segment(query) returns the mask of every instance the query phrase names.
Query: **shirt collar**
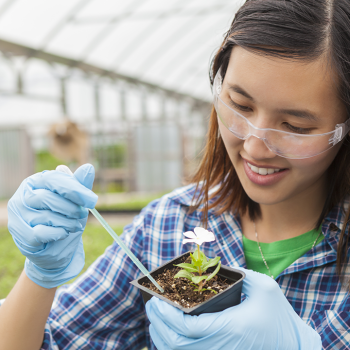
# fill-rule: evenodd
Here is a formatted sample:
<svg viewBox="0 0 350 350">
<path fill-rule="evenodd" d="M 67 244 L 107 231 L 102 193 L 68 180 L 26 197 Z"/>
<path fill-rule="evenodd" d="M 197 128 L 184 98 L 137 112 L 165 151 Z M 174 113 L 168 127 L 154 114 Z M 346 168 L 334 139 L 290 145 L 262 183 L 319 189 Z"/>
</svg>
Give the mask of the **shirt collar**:
<svg viewBox="0 0 350 350">
<path fill-rule="evenodd" d="M 341 229 L 342 229 L 346 211 L 349 207 L 350 198 L 348 196 L 343 202 L 335 205 L 325 218 L 322 224 L 322 233 L 325 237 L 323 241 L 308 252 L 304 256 L 300 258 L 284 271 L 280 276 L 285 274 L 303 270 L 311 267 L 315 267 L 336 261 L 336 259 Z M 233 250 L 234 254 L 230 254 L 226 260 L 235 266 L 245 266 L 245 262 L 243 249 L 241 228 L 236 215 L 228 213 L 224 213 L 217 217 L 212 217 L 216 210 L 212 209 L 208 213 L 208 223 L 214 231 L 220 232 L 217 253 L 223 257 L 229 253 L 229 250 Z M 196 187 L 193 184 L 178 189 L 169 194 L 168 197 L 178 203 L 185 206 L 191 206 Z M 199 220 L 203 213 L 196 209 L 196 214 Z M 213 191 L 217 190 L 217 187 L 212 190 Z"/>
<path fill-rule="evenodd" d="M 198 189 L 196 194 L 196 185 L 191 184 L 184 187 L 179 188 L 168 194 L 168 198 L 181 205 L 188 206 L 195 205 L 196 201 L 201 191 Z M 201 218 L 202 214 L 201 210 L 204 206 L 204 204 L 201 204 L 196 211 L 199 218 Z M 212 208 L 208 210 L 208 217 L 215 214 L 215 210 L 216 209 Z M 219 187 L 218 185 L 210 189 L 209 195 L 215 192 Z M 217 199 L 215 197 L 211 199 L 210 198 L 209 203 L 213 202 Z M 203 183 L 204 182 L 199 182 L 199 188 Z"/>
<path fill-rule="evenodd" d="M 332 226 L 332 231 L 336 231 L 336 229 L 340 230 L 342 229 L 346 213 L 349 207 L 349 203 L 350 199 L 348 195 L 344 200 L 343 202 L 339 203 L 333 207 L 324 220 L 324 223 L 328 223 L 327 224 Z"/>
<path fill-rule="evenodd" d="M 337 231 L 341 231 L 343 225 L 345 214 L 349 207 L 350 197 L 346 197 L 344 202 L 338 204 L 333 207 L 324 220 L 323 224 L 330 228 L 329 232 L 324 230 L 322 230 L 324 234 L 327 234 L 327 236 L 331 237 L 335 236 Z M 186 206 L 190 206 L 196 203 L 193 200 L 195 192 L 196 186 L 192 184 L 189 185 L 181 188 L 179 188 L 168 194 L 168 198 L 182 205 Z M 215 212 L 214 208 L 208 211 L 208 216 L 213 215 Z M 214 192 L 219 188 L 216 186 L 209 191 L 210 194 Z M 203 208 L 203 203 L 199 208 L 199 210 Z M 197 190 L 197 195 L 199 195 L 199 190 Z M 211 201 L 215 201 L 214 197 Z"/>
</svg>

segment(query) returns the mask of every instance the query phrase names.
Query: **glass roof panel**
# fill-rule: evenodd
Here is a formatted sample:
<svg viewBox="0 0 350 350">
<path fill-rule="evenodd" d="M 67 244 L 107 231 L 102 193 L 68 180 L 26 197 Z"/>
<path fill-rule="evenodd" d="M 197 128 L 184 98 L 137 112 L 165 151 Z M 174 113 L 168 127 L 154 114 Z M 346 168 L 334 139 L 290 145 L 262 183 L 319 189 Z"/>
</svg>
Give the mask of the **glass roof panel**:
<svg viewBox="0 0 350 350">
<path fill-rule="evenodd" d="M 47 46 L 46 50 L 50 52 L 56 53 L 60 55 L 66 56 L 70 58 L 79 59 L 81 58 L 81 54 L 85 48 L 91 40 L 91 38 L 95 36 L 96 32 L 102 28 L 105 24 L 82 24 L 78 25 L 74 23 L 67 23 L 62 29 L 52 40 Z"/>
<path fill-rule="evenodd" d="M 189 3 L 193 1 L 194 0 L 166 0 L 168 1 L 160 0 L 147 0 L 145 1 L 141 1 L 142 5 L 137 8 L 135 12 L 136 14 L 139 13 L 146 12 L 150 13 L 167 12 L 172 11 L 177 8 L 181 10 L 183 7 L 187 7 Z"/>
<path fill-rule="evenodd" d="M 105 22 L 109 18 L 123 14 L 128 8 L 131 12 L 133 8 L 138 6 L 138 4 L 143 2 L 147 2 L 147 0 L 140 1 L 140 0 L 135 1 L 135 0 L 122 1 L 110 0 L 91 0 L 87 2 L 85 7 L 79 11 L 75 17 L 76 20 L 99 20 Z"/>
<path fill-rule="evenodd" d="M 0 18 L 0 34 L 2 39 L 5 39 L 33 47 L 38 48 L 50 32 L 59 22 L 76 4 L 80 0 L 18 0 L 14 0 L 12 5 L 7 10 Z"/>
<path fill-rule="evenodd" d="M 222 41 L 223 35 L 228 28 L 236 10 L 245 1 L 243 0 L 111 0 L 24 0 L 0 1 L 0 38 L 68 57 L 77 59 L 157 84 L 164 87 L 210 100 L 210 92 L 207 73 L 211 57 Z"/>
<path fill-rule="evenodd" d="M 57 79 L 54 75 L 52 69 L 48 64 L 37 59 L 31 59 L 25 69 L 23 74 L 24 84 L 23 88 L 26 92 L 39 95 L 46 96 L 56 97 L 57 101 L 59 100 L 60 96 L 60 86 L 57 82 Z"/>
</svg>

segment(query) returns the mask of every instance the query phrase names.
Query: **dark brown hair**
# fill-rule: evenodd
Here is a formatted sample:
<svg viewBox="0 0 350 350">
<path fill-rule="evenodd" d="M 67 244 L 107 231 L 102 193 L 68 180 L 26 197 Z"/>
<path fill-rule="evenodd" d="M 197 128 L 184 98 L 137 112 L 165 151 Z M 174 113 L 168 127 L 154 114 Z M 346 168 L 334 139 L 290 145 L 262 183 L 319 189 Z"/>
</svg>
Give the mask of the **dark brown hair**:
<svg viewBox="0 0 350 350">
<path fill-rule="evenodd" d="M 210 80 L 212 86 L 214 77 L 220 67 L 222 76 L 225 77 L 232 49 L 236 45 L 261 55 L 297 60 L 312 61 L 324 55 L 328 58 L 330 63 L 338 78 L 338 92 L 340 98 L 346 106 L 348 117 L 350 116 L 350 1 L 343 0 L 247 0 L 245 4 L 238 10 L 220 48 L 212 61 L 210 72 Z M 192 212 L 202 206 L 203 213 L 202 222 L 206 226 L 209 209 L 216 208 L 216 213 L 220 214 L 227 211 L 237 212 L 242 215 L 247 212 L 252 220 L 261 216 L 260 205 L 249 198 L 243 188 L 228 155 L 222 139 L 219 133 L 216 111 L 213 107 L 210 117 L 207 141 L 200 166 L 192 181 L 197 184 L 196 193 L 196 204 L 190 208 Z M 345 139 L 327 174 L 328 178 L 328 194 L 321 214 L 314 227 L 318 229 L 328 213 L 336 204 L 343 201 L 345 197 L 350 194 L 350 158 L 349 135 Z M 346 212 L 344 224 L 341 231 L 337 256 L 337 271 L 340 277 L 344 265 L 347 261 L 348 241 L 347 226 L 350 216 L 350 207 Z M 212 193 L 208 193 L 214 186 L 218 188 Z"/>
</svg>

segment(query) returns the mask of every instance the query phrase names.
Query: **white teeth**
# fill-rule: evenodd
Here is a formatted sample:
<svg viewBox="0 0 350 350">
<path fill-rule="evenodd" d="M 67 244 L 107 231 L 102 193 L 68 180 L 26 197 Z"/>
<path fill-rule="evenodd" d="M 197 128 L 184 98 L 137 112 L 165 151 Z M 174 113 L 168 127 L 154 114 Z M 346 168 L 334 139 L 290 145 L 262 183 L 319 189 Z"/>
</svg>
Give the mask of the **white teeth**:
<svg viewBox="0 0 350 350">
<path fill-rule="evenodd" d="M 258 174 L 259 173 L 261 175 L 267 175 L 268 173 L 268 169 L 266 168 L 259 168 Z"/>
<path fill-rule="evenodd" d="M 263 175 L 269 175 L 280 171 L 280 169 L 266 168 L 259 168 L 247 162 L 248 165 L 252 171 L 258 174 Z"/>
</svg>

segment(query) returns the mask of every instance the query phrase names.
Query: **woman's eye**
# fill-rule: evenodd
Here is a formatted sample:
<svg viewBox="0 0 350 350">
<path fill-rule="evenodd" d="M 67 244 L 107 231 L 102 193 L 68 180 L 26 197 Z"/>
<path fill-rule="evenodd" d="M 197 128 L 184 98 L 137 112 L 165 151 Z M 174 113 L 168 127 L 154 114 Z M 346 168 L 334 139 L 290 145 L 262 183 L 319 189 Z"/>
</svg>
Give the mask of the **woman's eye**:
<svg viewBox="0 0 350 350">
<path fill-rule="evenodd" d="M 236 103 L 230 99 L 230 104 L 233 108 L 238 109 L 245 112 L 251 111 L 251 108 L 249 107 L 243 106 Z"/>
<path fill-rule="evenodd" d="M 288 123 L 284 123 L 287 128 L 291 131 L 297 133 L 303 134 L 307 134 L 311 132 L 312 129 L 310 128 L 304 128 L 296 127 Z"/>
</svg>

